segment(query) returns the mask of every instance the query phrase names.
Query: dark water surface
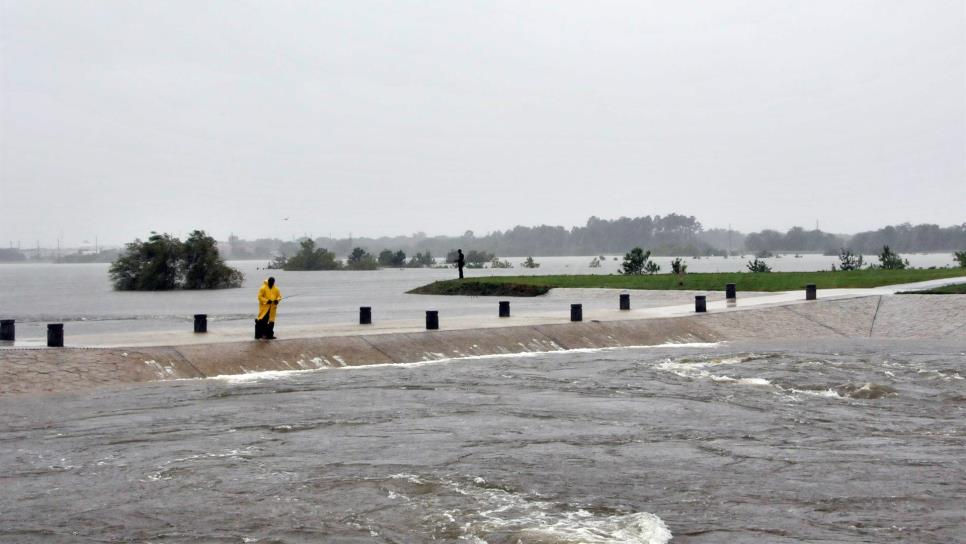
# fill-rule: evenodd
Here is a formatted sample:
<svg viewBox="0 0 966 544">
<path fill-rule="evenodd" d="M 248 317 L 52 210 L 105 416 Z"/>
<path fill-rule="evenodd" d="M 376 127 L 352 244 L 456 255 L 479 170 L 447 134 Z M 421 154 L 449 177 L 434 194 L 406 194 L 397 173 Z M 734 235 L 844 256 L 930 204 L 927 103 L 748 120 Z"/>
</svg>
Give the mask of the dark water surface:
<svg viewBox="0 0 966 544">
<path fill-rule="evenodd" d="M 609 350 L 470 359 L 449 362 L 172 382 L 65 395 L 0 398 L 0 542 L 155 542 L 162 543 L 471 542 L 505 543 L 622 542 L 963 542 L 966 534 L 966 344 L 845 340 L 821 344 L 767 343 Z"/>
</svg>

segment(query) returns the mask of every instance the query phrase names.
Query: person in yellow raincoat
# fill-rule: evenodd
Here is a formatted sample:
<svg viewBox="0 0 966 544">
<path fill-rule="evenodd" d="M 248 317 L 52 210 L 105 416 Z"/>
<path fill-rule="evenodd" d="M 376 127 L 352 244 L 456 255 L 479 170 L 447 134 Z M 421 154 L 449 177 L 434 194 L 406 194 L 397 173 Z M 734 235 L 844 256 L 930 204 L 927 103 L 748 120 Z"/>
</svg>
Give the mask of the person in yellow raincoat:
<svg viewBox="0 0 966 544">
<path fill-rule="evenodd" d="M 258 292 L 259 309 L 255 324 L 255 339 L 265 338 L 270 340 L 275 338 L 274 331 L 274 327 L 278 305 L 282 298 L 280 291 L 275 285 L 275 277 L 269 277 L 262 285 Z"/>
</svg>

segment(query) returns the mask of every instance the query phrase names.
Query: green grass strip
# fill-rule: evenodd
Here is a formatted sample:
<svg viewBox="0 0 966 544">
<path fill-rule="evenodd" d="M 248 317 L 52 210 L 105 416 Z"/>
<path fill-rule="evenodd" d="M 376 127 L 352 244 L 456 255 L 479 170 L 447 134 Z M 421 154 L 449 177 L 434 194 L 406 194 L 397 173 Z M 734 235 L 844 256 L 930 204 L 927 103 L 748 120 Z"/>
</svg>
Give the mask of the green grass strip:
<svg viewBox="0 0 966 544">
<path fill-rule="evenodd" d="M 896 294 L 966 294 L 966 283 L 960 283 L 951 285 L 943 286 L 931 289 L 916 291 L 905 291 L 899 292 Z"/>
<path fill-rule="evenodd" d="M 803 289 L 806 284 L 814 284 L 820 289 L 843 288 L 867 288 L 889 285 L 957 277 L 966 277 L 966 268 L 941 268 L 933 269 L 880 270 L 751 273 L 690 273 L 681 278 L 671 274 L 641 275 L 630 276 L 620 275 L 565 275 L 484 277 L 439 281 L 414 289 L 409 293 L 422 294 L 487 296 L 537 296 L 545 293 L 552 288 L 610 288 L 619 289 L 724 291 L 726 283 L 735 283 L 739 291 L 756 291 L 773 292 Z"/>
</svg>

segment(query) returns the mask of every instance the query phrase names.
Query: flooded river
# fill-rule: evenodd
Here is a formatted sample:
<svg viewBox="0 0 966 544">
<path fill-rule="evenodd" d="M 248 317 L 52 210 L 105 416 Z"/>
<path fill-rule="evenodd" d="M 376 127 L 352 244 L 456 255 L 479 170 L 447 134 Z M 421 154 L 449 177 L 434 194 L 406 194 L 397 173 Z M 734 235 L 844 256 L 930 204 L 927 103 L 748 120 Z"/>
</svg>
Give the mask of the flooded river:
<svg viewBox="0 0 966 544">
<path fill-rule="evenodd" d="M 247 277 L 242 289 L 154 292 L 117 292 L 111 288 L 107 264 L 0 264 L 0 284 L 16 287 L 3 295 L 0 319 L 16 319 L 17 338 L 28 343 L 45 343 L 47 323 L 64 323 L 68 344 L 83 336 L 82 344 L 97 343 L 99 338 L 108 334 L 191 330 L 194 313 L 207 313 L 212 329 L 251 329 L 257 307 L 256 293 L 263 279 L 274 274 L 286 300 L 281 309 L 280 329 L 290 325 L 356 323 L 360 306 L 372 306 L 374 321 L 422 319 L 424 310 L 437 309 L 445 319 L 456 316 L 495 315 L 495 301 L 491 297 L 473 298 L 405 294 L 408 290 L 438 280 L 454 278 L 455 269 L 384 269 L 372 271 L 335 271 L 293 272 L 264 270 L 265 261 L 231 261 Z M 531 274 L 617 274 L 620 261 L 609 255 L 600 268 L 589 268 L 591 257 L 538 257 L 539 269 L 522 269 L 519 258 L 511 258 L 515 268 L 466 270 L 467 276 Z M 545 312 L 568 312 L 570 303 L 583 303 L 586 310 L 616 307 L 613 294 L 599 300 L 583 294 L 577 298 L 564 292 L 549 296 L 514 300 L 515 314 L 522 315 Z M 826 270 L 839 260 L 834 256 L 805 255 L 797 259 L 791 256 L 767 260 L 776 271 Z M 743 271 L 748 259 L 711 257 L 687 260 L 690 272 Z M 953 264 L 951 253 L 908 256 L 913 266 L 947 266 Z M 655 258 L 665 272 L 670 269 L 670 257 Z M 634 300 L 635 308 L 644 301 Z"/>
<path fill-rule="evenodd" d="M 966 344 L 934 341 L 838 340 L 821 344 L 772 343 L 668 346 L 491 357 L 424 363 L 188 380 L 50 396 L 0 397 L 0 542 L 127 542 L 191 543 L 446 542 L 495 543 L 962 542 L 966 531 L 964 456 L 966 437 Z"/>
</svg>

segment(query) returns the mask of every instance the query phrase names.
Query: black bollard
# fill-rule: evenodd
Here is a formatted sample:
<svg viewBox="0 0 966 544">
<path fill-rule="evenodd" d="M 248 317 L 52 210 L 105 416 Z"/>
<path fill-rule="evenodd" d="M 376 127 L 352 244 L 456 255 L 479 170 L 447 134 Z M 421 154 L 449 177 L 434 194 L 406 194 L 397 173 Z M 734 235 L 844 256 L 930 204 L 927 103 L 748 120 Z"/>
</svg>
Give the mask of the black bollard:
<svg viewBox="0 0 966 544">
<path fill-rule="evenodd" d="M 61 323 L 47 324 L 47 347 L 64 347 L 64 325 Z"/>
<path fill-rule="evenodd" d="M 438 311 L 426 311 L 426 330 L 435 330 L 439 329 L 439 324 Z"/>
<path fill-rule="evenodd" d="M 207 333 L 207 314 L 194 314 L 194 333 Z"/>
<path fill-rule="evenodd" d="M 571 322 L 578 322 L 582 321 L 582 304 L 571 304 Z"/>
<path fill-rule="evenodd" d="M 506 317 L 510 317 L 510 301 L 499 301 L 499 317 L 503 318 Z"/>
<path fill-rule="evenodd" d="M 815 284 L 806 284 L 806 300 L 817 300 L 817 288 Z"/>
<path fill-rule="evenodd" d="M 726 284 L 726 299 L 730 301 L 736 300 L 736 284 L 732 283 L 728 283 L 730 284 Z"/>
<path fill-rule="evenodd" d="M 696 295 L 695 298 L 695 312 L 702 313 L 707 311 L 706 304 L 706 296 L 702 295 Z"/>
<path fill-rule="evenodd" d="M 15 340 L 15 320 L 11 319 L 6 320 L 0 320 L 0 341 L 11 341 L 11 342 Z"/>
<path fill-rule="evenodd" d="M 619 294 L 619 306 L 620 310 L 625 311 L 630 310 L 630 294 Z"/>
<path fill-rule="evenodd" d="M 359 325 L 368 325 L 372 323 L 371 307 L 360 307 L 359 320 Z"/>
</svg>

